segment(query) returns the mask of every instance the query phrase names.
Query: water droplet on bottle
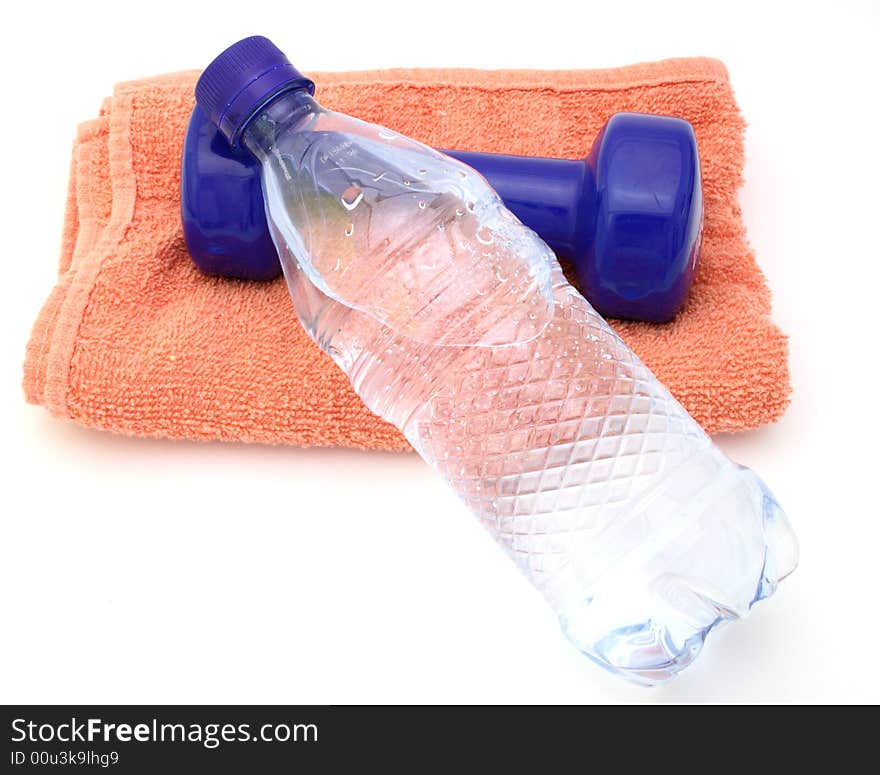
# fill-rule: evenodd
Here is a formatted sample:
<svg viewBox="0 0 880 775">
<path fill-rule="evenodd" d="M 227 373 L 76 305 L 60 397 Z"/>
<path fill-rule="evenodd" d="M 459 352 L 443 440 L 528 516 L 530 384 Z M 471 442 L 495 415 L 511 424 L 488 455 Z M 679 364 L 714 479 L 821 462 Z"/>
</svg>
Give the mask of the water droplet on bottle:
<svg viewBox="0 0 880 775">
<path fill-rule="evenodd" d="M 501 274 L 500 270 L 496 269 L 495 274 L 495 276 L 499 283 L 504 283 L 508 280 L 505 276 Z"/>
<path fill-rule="evenodd" d="M 491 230 L 488 227 L 484 226 L 477 230 L 476 235 L 477 240 L 484 245 L 488 245 L 493 243 L 494 237 Z"/>
<path fill-rule="evenodd" d="M 349 223 L 347 228 L 345 230 L 345 236 L 349 237 L 352 236 L 354 229 L 354 225 L 353 223 Z"/>
<path fill-rule="evenodd" d="M 445 224 L 441 222 L 442 223 L 438 223 L 437 226 L 438 231 L 445 231 Z"/>
<path fill-rule="evenodd" d="M 424 210 L 426 207 L 426 202 L 423 200 L 422 200 L 418 202 L 418 208 Z"/>
<path fill-rule="evenodd" d="M 387 173 L 384 171 L 380 173 L 380 174 L 373 178 L 373 182 L 377 182 L 384 178 Z"/>
<path fill-rule="evenodd" d="M 455 211 L 455 216 L 461 218 L 459 217 L 463 216 L 464 212 L 462 209 L 458 208 Z"/>
<path fill-rule="evenodd" d="M 362 190 L 357 185 L 352 185 L 345 190 L 341 196 L 341 201 L 346 210 L 351 211 L 362 201 L 364 194 Z"/>
<path fill-rule="evenodd" d="M 459 170 L 458 173 L 459 177 L 463 179 L 465 179 L 467 176 L 467 172 L 463 170 Z"/>
<path fill-rule="evenodd" d="M 396 139 L 397 135 L 389 130 L 384 128 L 380 128 L 378 134 L 381 139 L 388 141 Z"/>
<path fill-rule="evenodd" d="M 473 201 L 469 201 L 466 205 L 467 210 L 472 213 L 475 211 L 475 204 Z"/>
<path fill-rule="evenodd" d="M 423 176 L 427 174 L 427 170 L 425 169 L 419 169 L 417 173 L 421 176 Z"/>
</svg>

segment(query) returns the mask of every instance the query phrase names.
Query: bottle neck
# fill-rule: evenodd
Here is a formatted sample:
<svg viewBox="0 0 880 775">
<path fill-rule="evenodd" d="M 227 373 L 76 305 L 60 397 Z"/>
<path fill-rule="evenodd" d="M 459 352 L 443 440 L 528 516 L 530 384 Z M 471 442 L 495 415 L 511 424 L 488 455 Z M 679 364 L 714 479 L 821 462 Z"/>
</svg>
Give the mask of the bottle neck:
<svg viewBox="0 0 880 775">
<path fill-rule="evenodd" d="M 264 159 L 276 142 L 279 135 L 293 129 L 308 117 L 323 110 L 306 88 L 297 88 L 282 92 L 269 100 L 254 116 L 248 123 L 242 134 L 242 144 L 259 159 Z"/>
</svg>

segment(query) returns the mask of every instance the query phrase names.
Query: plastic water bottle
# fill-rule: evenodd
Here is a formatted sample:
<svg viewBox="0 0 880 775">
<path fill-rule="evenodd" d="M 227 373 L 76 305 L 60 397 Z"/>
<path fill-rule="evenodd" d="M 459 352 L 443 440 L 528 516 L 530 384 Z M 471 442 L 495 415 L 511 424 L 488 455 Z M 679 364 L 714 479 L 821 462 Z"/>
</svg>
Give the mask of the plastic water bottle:
<svg viewBox="0 0 880 775">
<path fill-rule="evenodd" d="M 268 220 L 299 319 L 312 338 L 344 370 L 367 407 L 399 428 L 412 445 L 447 481 L 556 610 L 566 634 L 581 651 L 608 669 L 648 685 L 672 676 L 696 657 L 710 629 L 745 615 L 754 603 L 768 596 L 797 563 L 797 544 L 782 511 L 756 474 L 731 462 L 565 278 L 551 250 L 509 212 L 483 178 L 460 162 L 387 129 L 321 108 L 311 95 L 311 85 L 267 39 L 255 36 L 236 43 L 207 67 L 196 88 L 197 101 L 234 147 L 243 145 L 260 161 Z"/>
</svg>

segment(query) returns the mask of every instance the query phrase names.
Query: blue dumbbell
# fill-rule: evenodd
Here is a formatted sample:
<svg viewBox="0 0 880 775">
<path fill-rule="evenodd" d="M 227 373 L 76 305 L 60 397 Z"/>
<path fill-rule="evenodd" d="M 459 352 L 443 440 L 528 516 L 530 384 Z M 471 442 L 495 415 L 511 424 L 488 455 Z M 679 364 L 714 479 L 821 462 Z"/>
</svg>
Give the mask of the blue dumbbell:
<svg viewBox="0 0 880 775">
<path fill-rule="evenodd" d="M 587 158 L 578 161 L 444 150 L 484 175 L 511 211 L 550 245 L 561 259 L 573 265 L 580 289 L 601 315 L 662 323 L 669 320 L 682 308 L 692 282 L 699 253 L 702 230 L 702 201 L 700 167 L 694 131 L 687 121 L 671 117 L 619 112 L 603 126 Z M 252 280 L 268 280 L 280 275 L 280 264 L 266 224 L 257 161 L 245 151 L 233 150 L 197 106 L 191 117 L 184 144 L 181 183 L 181 212 L 186 245 L 195 264 L 207 273 Z"/>
</svg>

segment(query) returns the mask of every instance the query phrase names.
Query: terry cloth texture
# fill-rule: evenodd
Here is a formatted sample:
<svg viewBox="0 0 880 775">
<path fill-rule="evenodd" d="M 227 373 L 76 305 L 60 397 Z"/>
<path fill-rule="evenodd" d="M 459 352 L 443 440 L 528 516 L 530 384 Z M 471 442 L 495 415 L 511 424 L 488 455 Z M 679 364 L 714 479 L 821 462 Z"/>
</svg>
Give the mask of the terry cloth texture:
<svg viewBox="0 0 880 775">
<path fill-rule="evenodd" d="M 312 344 L 298 324 L 283 282 L 251 283 L 204 276 L 190 263 L 178 218 L 181 149 L 198 72 L 186 72 L 121 84 L 104 104 L 99 117 L 80 126 L 74 148 L 58 280 L 35 324 L 23 368 L 26 399 L 86 426 L 136 435 L 406 450 L 402 434 L 366 409 L 338 368 Z M 389 127 L 434 146 L 518 154 L 582 158 L 602 124 L 615 112 L 630 111 L 676 115 L 694 124 L 702 163 L 705 222 L 701 263 L 686 309 L 669 325 L 611 321 L 625 340 L 709 432 L 745 430 L 778 419 L 790 399 L 786 336 L 770 320 L 770 292 L 747 244 L 736 193 L 742 181 L 744 125 L 723 63 L 709 59 L 677 59 L 613 69 L 586 71 L 399 70 L 314 74 L 322 105 Z"/>
</svg>

